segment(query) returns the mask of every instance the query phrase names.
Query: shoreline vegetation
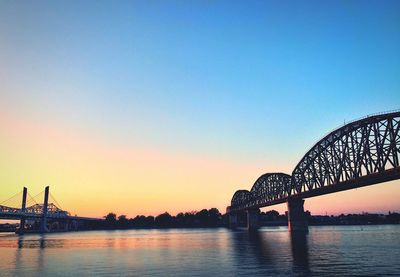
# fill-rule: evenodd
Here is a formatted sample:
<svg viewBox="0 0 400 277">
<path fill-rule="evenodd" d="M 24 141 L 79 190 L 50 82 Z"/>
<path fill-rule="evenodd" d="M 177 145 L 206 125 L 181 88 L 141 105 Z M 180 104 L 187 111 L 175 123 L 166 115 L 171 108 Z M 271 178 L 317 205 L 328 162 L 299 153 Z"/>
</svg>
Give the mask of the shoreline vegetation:
<svg viewBox="0 0 400 277">
<path fill-rule="evenodd" d="M 99 222 L 84 230 L 108 230 L 131 229 L 153 229 L 176 228 L 215 228 L 228 226 L 228 215 L 222 215 L 216 208 L 214 208 L 191 212 L 179 213 L 176 216 L 170 215 L 167 211 L 157 216 L 150 216 L 138 215 L 133 218 L 129 218 L 125 215 L 117 215 L 111 212 L 104 216 L 104 221 Z M 359 214 L 342 214 L 337 216 L 331 215 L 313 215 L 306 210 L 309 226 L 333 225 L 369 225 L 392 224 L 400 224 L 400 213 L 388 211 L 388 214 L 365 213 Z M 260 212 L 259 219 L 260 226 L 287 226 L 287 213 L 281 214 L 275 210 L 264 212 Z M 7 223 L 5 224 L 0 224 L 0 232 L 13 232 L 19 227 L 18 223 L 11 224 Z M 245 227 L 247 219 L 246 212 L 238 213 L 238 227 Z"/>
<path fill-rule="evenodd" d="M 208 210 L 204 209 L 198 212 L 194 212 L 178 213 L 175 217 L 166 212 L 155 217 L 139 215 L 133 218 L 128 218 L 124 215 L 117 216 L 115 213 L 110 213 L 105 217 L 104 226 L 105 229 L 127 229 L 150 228 L 199 228 L 224 227 L 228 227 L 228 215 L 222 215 L 215 207 Z M 337 216 L 331 215 L 313 215 L 308 211 L 306 211 L 308 222 L 310 226 L 330 225 L 367 225 L 390 224 L 400 224 L 400 213 L 390 211 L 386 214 L 365 213 L 359 214 L 342 214 Z M 259 220 L 260 226 L 287 226 L 287 213 L 281 214 L 275 210 L 264 212 L 260 212 Z M 238 213 L 238 227 L 246 227 L 247 216 L 245 212 Z"/>
</svg>

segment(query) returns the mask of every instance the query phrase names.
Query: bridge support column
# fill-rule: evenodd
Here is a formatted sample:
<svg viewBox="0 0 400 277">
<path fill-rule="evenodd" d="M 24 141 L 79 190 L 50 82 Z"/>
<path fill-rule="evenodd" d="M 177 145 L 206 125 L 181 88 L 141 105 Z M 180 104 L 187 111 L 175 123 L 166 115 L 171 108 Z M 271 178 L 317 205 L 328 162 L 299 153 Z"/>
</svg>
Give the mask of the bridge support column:
<svg viewBox="0 0 400 277">
<path fill-rule="evenodd" d="M 22 202 L 21 211 L 24 215 L 26 208 L 26 203 L 27 193 L 27 189 L 25 186 L 23 189 L 23 195 Z M 20 224 L 18 232 L 18 234 L 24 234 L 25 228 L 25 216 L 22 216 L 20 220 Z"/>
<path fill-rule="evenodd" d="M 229 228 L 232 228 L 233 229 L 237 227 L 238 223 L 238 217 L 237 213 L 229 213 Z"/>
<path fill-rule="evenodd" d="M 259 217 L 260 211 L 257 207 L 257 209 L 251 209 L 247 210 L 247 228 L 249 231 L 256 230 L 259 228 Z"/>
<path fill-rule="evenodd" d="M 71 220 L 67 219 L 65 221 L 64 231 L 68 232 L 69 230 L 70 221 Z"/>
<path fill-rule="evenodd" d="M 288 227 L 289 231 L 299 231 L 308 232 L 308 224 L 305 212 L 304 211 L 304 200 L 302 199 L 289 199 L 287 203 L 288 211 Z"/>
<path fill-rule="evenodd" d="M 74 231 L 77 231 L 78 229 L 78 224 L 79 224 L 77 220 L 72 220 L 71 223 L 72 227 L 70 228 Z"/>
<path fill-rule="evenodd" d="M 45 190 L 44 197 L 43 211 L 41 220 L 40 225 L 40 232 L 43 233 L 47 232 L 49 231 L 47 227 L 47 218 L 48 204 L 49 190 L 49 186 L 46 186 Z"/>
</svg>

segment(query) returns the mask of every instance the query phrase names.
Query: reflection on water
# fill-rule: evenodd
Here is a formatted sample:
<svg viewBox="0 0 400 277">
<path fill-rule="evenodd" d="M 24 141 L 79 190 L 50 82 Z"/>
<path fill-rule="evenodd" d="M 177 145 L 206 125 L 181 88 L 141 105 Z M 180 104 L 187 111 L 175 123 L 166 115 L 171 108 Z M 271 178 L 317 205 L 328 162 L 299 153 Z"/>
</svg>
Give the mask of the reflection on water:
<svg viewBox="0 0 400 277">
<path fill-rule="evenodd" d="M 307 233 L 302 233 L 292 234 L 288 232 L 286 228 L 262 229 L 256 232 L 249 233 L 245 231 L 233 232 L 231 241 L 234 245 L 234 252 L 237 253 L 237 267 L 247 268 L 251 274 L 278 274 L 280 275 L 305 274 L 309 273 L 307 237 Z"/>
<path fill-rule="evenodd" d="M 290 234 L 291 242 L 291 248 L 293 260 L 293 271 L 297 273 L 301 273 L 306 275 L 310 273 L 309 264 L 308 242 L 307 241 L 308 234 L 304 232 L 294 232 Z"/>
<path fill-rule="evenodd" d="M 256 232 L 249 233 L 245 230 L 207 229 L 134 230 L 120 231 L 101 231 L 17 236 L 13 234 L 0 234 L 0 275 L 10 276 L 97 275 L 124 275 L 135 276 L 152 275 L 167 276 L 171 275 L 186 276 L 235 276 L 239 275 L 262 276 L 268 275 L 293 276 L 317 276 L 344 275 L 349 276 L 400 275 L 400 266 L 397 260 L 400 253 L 400 226 L 342 226 L 340 227 L 311 227 L 309 233 L 289 233 L 285 227 L 263 228 Z"/>
</svg>

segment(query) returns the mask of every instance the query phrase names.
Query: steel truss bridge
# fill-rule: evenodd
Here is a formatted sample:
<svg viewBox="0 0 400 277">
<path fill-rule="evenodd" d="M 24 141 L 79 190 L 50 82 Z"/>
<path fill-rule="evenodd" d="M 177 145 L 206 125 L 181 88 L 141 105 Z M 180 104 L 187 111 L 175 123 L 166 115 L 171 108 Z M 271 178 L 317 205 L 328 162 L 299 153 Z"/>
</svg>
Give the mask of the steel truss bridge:
<svg viewBox="0 0 400 277">
<path fill-rule="evenodd" d="M 400 169 L 399 165 L 400 153 L 400 111 L 373 115 L 349 123 L 329 133 L 315 144 L 303 157 L 294 169 L 291 175 L 283 173 L 266 173 L 258 178 L 250 190 L 239 190 L 234 193 L 231 201 L 231 205 L 227 207 L 227 213 L 231 213 L 249 210 L 302 199 L 380 183 L 393 180 L 400 179 Z"/>
<path fill-rule="evenodd" d="M 18 231 L 22 233 L 30 230 L 26 230 L 27 226 L 26 222 L 29 221 L 36 223 L 38 229 L 31 229 L 30 231 L 38 232 L 42 233 L 52 231 L 68 231 L 72 229 L 77 229 L 79 225 L 83 225 L 88 222 L 98 222 L 103 219 L 96 218 L 73 216 L 67 211 L 63 210 L 53 196 L 49 192 L 49 186 L 44 191 L 33 197 L 28 193 L 27 188 L 24 187 L 23 191 L 0 203 L 0 219 L 16 220 L 20 220 L 20 227 Z M 43 202 L 40 200 L 36 200 L 43 195 Z M 63 229 L 59 229 L 61 225 Z"/>
</svg>

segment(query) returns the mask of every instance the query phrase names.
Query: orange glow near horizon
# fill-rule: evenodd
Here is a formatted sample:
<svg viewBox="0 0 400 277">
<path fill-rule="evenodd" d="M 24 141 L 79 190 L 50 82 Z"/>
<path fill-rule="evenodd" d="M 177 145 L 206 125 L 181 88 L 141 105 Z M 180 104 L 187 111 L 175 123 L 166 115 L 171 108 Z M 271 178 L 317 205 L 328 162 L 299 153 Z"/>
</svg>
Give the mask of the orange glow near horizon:
<svg viewBox="0 0 400 277">
<path fill-rule="evenodd" d="M 19 118 L 15 115 L 2 109 L 0 113 L 0 130 L 2 134 L 0 144 L 1 155 L 0 160 L 1 171 L 0 178 L 2 185 L 0 192 L 0 202 L 27 186 L 31 196 L 43 190 L 46 185 L 51 185 L 50 190 L 64 209 L 78 215 L 100 217 L 110 212 L 134 217 L 139 214 L 156 215 L 166 211 L 172 214 L 215 207 L 223 213 L 236 189 L 251 189 L 252 184 L 262 173 L 275 171 L 289 172 L 293 164 L 245 162 L 232 161 L 190 153 L 176 153 L 164 150 L 111 143 L 89 134 L 85 135 L 78 134 L 64 126 L 54 126 L 47 122 L 38 123 L 33 119 Z M 400 194 L 398 187 L 400 180 L 387 183 L 314 198 L 306 200 L 305 208 L 316 214 L 338 214 L 343 213 L 400 211 L 400 205 L 398 201 Z M 277 205 L 265 209 L 276 209 L 283 213 L 286 209 L 286 205 Z"/>
</svg>

